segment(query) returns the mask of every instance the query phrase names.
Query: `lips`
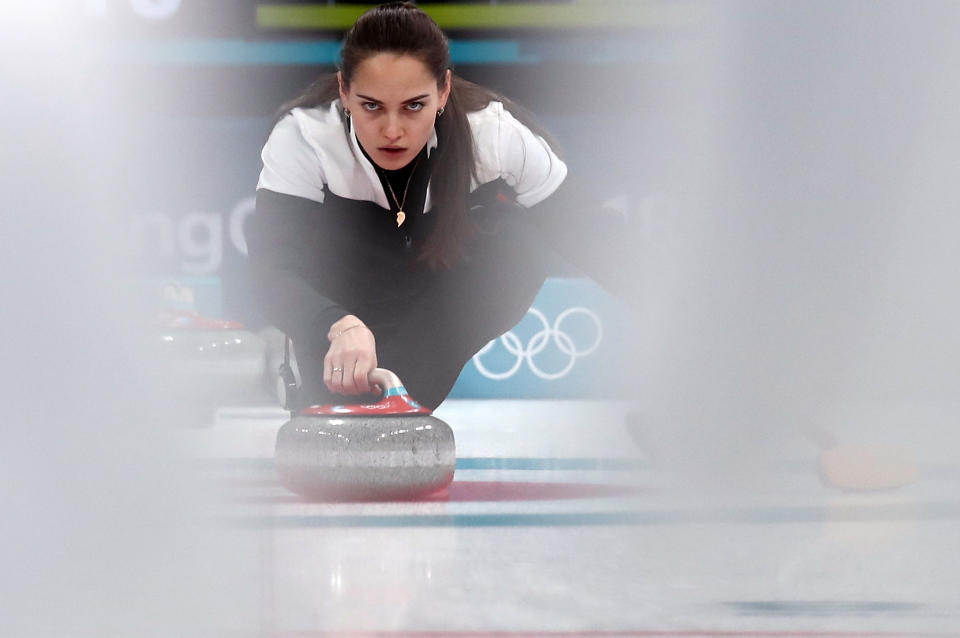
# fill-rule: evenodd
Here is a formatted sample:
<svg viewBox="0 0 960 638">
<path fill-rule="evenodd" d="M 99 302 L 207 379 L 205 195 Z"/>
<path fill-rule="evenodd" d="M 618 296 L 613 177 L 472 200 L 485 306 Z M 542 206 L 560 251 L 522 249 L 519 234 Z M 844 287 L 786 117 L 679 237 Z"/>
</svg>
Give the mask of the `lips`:
<svg viewBox="0 0 960 638">
<path fill-rule="evenodd" d="M 407 148 L 395 147 L 380 147 L 379 150 L 389 155 L 399 155 L 405 152 Z"/>
</svg>

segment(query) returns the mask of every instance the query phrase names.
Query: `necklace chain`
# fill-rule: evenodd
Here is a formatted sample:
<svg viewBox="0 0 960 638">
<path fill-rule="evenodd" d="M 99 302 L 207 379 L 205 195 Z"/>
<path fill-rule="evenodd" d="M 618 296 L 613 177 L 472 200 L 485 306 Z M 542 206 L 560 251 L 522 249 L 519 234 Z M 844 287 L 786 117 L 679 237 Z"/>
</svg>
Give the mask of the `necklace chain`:
<svg viewBox="0 0 960 638">
<path fill-rule="evenodd" d="M 406 215 L 403 209 L 405 205 L 410 184 L 414 173 L 419 162 L 419 157 L 418 157 L 408 177 L 404 191 L 402 203 L 398 201 L 388 177 L 384 176 L 388 189 L 393 200 L 398 209 L 396 218 L 397 226 L 401 226 L 405 222 Z"/>
</svg>

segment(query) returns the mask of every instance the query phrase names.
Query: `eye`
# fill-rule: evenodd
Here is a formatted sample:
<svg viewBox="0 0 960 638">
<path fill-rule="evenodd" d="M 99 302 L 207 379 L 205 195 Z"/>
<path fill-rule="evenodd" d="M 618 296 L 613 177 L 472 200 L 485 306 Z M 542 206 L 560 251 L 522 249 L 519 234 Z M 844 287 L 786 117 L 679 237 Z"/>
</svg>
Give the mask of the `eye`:
<svg viewBox="0 0 960 638">
<path fill-rule="evenodd" d="M 367 111 L 375 111 L 380 109 L 380 105 L 374 102 L 362 102 L 362 108 Z"/>
<path fill-rule="evenodd" d="M 408 110 L 416 112 L 422 110 L 426 105 L 422 102 L 416 101 L 418 102 L 412 102 L 407 104 L 406 107 Z"/>
</svg>

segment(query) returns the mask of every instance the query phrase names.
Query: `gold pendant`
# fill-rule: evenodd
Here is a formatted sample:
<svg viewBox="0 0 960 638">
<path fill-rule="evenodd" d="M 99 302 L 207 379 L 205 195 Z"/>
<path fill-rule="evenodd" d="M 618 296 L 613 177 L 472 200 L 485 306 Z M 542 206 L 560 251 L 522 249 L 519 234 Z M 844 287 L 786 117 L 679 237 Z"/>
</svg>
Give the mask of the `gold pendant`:
<svg viewBox="0 0 960 638">
<path fill-rule="evenodd" d="M 401 210 L 397 212 L 396 220 L 398 228 L 399 227 L 404 223 L 406 217 L 404 211 Z"/>
</svg>

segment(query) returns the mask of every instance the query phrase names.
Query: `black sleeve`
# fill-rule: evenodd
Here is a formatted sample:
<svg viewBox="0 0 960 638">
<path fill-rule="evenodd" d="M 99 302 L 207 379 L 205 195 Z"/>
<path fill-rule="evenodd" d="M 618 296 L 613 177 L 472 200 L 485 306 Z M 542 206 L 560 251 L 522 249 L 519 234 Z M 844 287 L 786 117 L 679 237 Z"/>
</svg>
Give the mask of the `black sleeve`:
<svg viewBox="0 0 960 638">
<path fill-rule="evenodd" d="M 265 317 L 297 342 L 326 350 L 326 336 L 330 326 L 336 321 L 351 312 L 321 293 L 316 281 L 318 219 L 323 212 L 321 203 L 260 188 L 256 198 L 256 211 L 247 228 L 248 260 L 252 291 Z"/>
</svg>

